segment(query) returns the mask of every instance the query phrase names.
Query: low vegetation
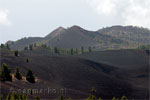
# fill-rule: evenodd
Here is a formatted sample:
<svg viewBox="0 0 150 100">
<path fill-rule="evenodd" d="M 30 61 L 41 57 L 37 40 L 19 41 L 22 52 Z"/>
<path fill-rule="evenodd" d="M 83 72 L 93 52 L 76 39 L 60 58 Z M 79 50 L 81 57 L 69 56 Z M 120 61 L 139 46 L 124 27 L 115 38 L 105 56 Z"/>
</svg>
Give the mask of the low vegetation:
<svg viewBox="0 0 150 100">
<path fill-rule="evenodd" d="M 146 50 L 150 50 L 150 45 L 142 45 L 138 46 L 138 49 Z"/>
<path fill-rule="evenodd" d="M 90 46 L 86 49 L 82 46 L 80 49 L 76 48 L 59 48 L 56 46 L 52 47 L 54 48 L 51 47 L 46 44 L 38 45 L 35 43 L 34 44 L 30 44 L 29 46 L 24 47 L 25 52 L 27 50 L 33 50 L 39 48 L 45 49 L 50 51 L 50 53 L 53 53 L 61 55 L 62 54 L 68 54 L 72 55 L 83 54 L 85 52 L 92 52 L 92 47 Z"/>
<path fill-rule="evenodd" d="M 6 99 L 5 99 L 1 93 L 0 98 L 0 100 L 5 100 L 3 99 L 7 100 L 40 100 L 40 97 L 39 96 L 35 96 L 34 99 L 30 99 L 28 95 L 24 94 L 16 93 L 18 92 L 12 92 L 14 93 L 9 93 L 6 97 Z M 90 94 L 88 98 L 82 100 L 103 100 L 101 97 L 97 98 L 95 97 L 97 96 L 95 96 L 91 94 Z M 114 97 L 113 96 L 112 100 L 128 100 L 126 96 L 122 96 L 121 99 Z M 70 97 L 67 99 L 64 98 L 66 97 L 62 96 L 59 98 L 54 100 L 71 100 L 73 99 Z"/>
</svg>

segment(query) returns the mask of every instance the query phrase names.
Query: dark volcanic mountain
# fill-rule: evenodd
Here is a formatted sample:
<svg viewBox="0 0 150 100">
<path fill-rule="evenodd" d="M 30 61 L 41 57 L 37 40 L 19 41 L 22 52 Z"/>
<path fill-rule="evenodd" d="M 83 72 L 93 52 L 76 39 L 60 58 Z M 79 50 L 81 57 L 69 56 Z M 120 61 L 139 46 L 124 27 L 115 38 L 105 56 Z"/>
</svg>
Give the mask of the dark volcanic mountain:
<svg viewBox="0 0 150 100">
<path fill-rule="evenodd" d="M 92 49 L 99 50 L 113 49 L 126 48 L 137 48 L 139 44 L 140 45 L 145 45 L 149 44 L 150 36 L 149 38 L 150 32 L 148 29 L 130 26 L 122 27 L 124 26 L 115 26 L 104 28 L 100 30 L 96 31 L 89 31 L 82 28 L 78 26 L 73 26 L 71 27 L 66 29 L 62 27 L 60 27 L 53 31 L 49 34 L 46 36 L 42 38 L 24 38 L 15 42 L 11 43 L 10 46 L 13 49 L 23 49 L 24 47 L 29 45 L 35 43 L 38 45 L 46 44 L 51 47 L 58 46 L 56 47 L 65 48 L 81 48 L 83 45 L 86 49 L 87 48 L 90 46 L 94 48 Z"/>
<path fill-rule="evenodd" d="M 74 26 L 70 28 L 65 30 L 62 30 L 59 28 L 58 27 L 57 32 L 56 30 L 54 34 L 53 31 L 50 35 L 52 34 L 53 37 L 55 33 L 55 37 L 51 38 L 46 37 L 47 39 L 46 45 L 47 44 L 53 47 L 56 46 L 62 48 L 81 48 L 81 46 L 85 46 L 86 47 L 95 45 L 99 44 L 97 42 L 93 40 L 94 39 L 87 35 L 90 34 L 94 34 L 94 33 L 83 29 L 77 26 Z M 58 33 L 60 34 L 57 33 L 60 29 L 61 30 L 62 31 Z"/>
</svg>

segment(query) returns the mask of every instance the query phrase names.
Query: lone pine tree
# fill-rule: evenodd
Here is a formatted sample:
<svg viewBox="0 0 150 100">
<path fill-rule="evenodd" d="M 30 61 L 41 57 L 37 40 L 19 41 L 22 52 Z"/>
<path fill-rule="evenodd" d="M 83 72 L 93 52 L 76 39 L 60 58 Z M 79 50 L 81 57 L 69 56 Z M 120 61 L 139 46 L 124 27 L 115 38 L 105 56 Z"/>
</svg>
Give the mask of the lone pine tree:
<svg viewBox="0 0 150 100">
<path fill-rule="evenodd" d="M 84 52 L 84 47 L 82 45 L 81 50 L 82 55 Z"/>
<path fill-rule="evenodd" d="M 27 64 L 29 61 L 28 57 L 26 60 Z"/>
<path fill-rule="evenodd" d="M 15 52 L 14 50 L 14 54 L 17 58 L 19 55 L 19 53 L 17 50 Z"/>
<path fill-rule="evenodd" d="M 74 51 L 72 47 L 70 51 L 71 53 L 72 56 L 74 53 Z"/>
<path fill-rule="evenodd" d="M 92 51 L 91 45 L 88 49 L 89 49 L 89 52 L 93 52 Z"/>
<path fill-rule="evenodd" d="M 35 83 L 35 78 L 32 71 L 29 69 L 27 72 L 26 76 L 26 80 L 32 83 Z"/>
</svg>

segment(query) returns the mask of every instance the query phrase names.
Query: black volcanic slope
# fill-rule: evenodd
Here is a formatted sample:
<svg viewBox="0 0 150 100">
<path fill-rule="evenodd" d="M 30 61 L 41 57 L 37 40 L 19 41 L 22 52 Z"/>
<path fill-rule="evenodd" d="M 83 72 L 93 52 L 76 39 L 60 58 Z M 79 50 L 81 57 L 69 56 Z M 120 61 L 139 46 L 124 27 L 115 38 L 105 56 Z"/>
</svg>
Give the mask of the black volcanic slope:
<svg viewBox="0 0 150 100">
<path fill-rule="evenodd" d="M 135 66 L 129 70 L 128 69 L 128 68 L 124 70 L 122 68 L 111 65 L 105 64 L 98 62 L 78 57 L 68 56 L 62 56 L 54 54 L 49 53 L 49 51 L 43 50 L 28 51 L 24 51 L 20 52 L 20 56 L 19 57 L 15 57 L 11 51 L 5 50 L 1 50 L 1 64 L 3 63 L 7 63 L 8 65 L 12 67 L 12 71 L 14 71 L 15 67 L 18 66 L 23 74 L 24 76 L 27 70 L 28 69 L 32 69 L 37 79 L 38 79 L 36 83 L 34 84 L 29 83 L 25 81 L 21 81 L 13 80 L 13 82 L 11 82 L 1 83 L 1 89 L 3 94 L 6 94 L 10 89 L 10 88 L 14 90 L 19 88 L 22 89 L 44 89 L 49 87 L 58 89 L 62 88 L 66 88 L 66 92 L 63 94 L 58 93 L 46 94 L 39 93 L 40 97 L 43 98 L 57 98 L 63 95 L 66 97 L 70 97 L 78 99 L 84 98 L 89 96 L 91 88 L 93 87 L 98 91 L 94 94 L 98 97 L 100 96 L 100 97 L 109 99 L 115 96 L 119 97 L 124 95 L 128 97 L 129 98 L 141 99 L 148 98 L 148 78 L 149 78 L 148 74 L 148 70 L 145 71 L 143 68 L 148 66 L 139 66 L 140 69 L 136 70 Z M 27 57 L 29 59 L 29 63 L 25 62 Z M 126 71 L 125 75 L 121 72 Z M 143 86 L 142 84 L 143 80 L 145 84 Z M 126 59 L 130 59 L 130 55 L 129 57 Z M 139 83 L 137 84 L 133 83 L 135 82 Z M 134 76 L 134 75 L 138 75 L 139 76 Z M 141 54 L 141 52 L 138 53 Z M 130 71 L 129 73 L 127 72 Z M 134 74 L 132 75 L 129 74 Z"/>
<path fill-rule="evenodd" d="M 122 79 L 128 81 L 133 84 L 133 86 L 141 87 L 146 88 L 150 87 L 149 86 L 149 69 L 150 63 L 149 65 L 150 58 L 149 60 L 149 55 L 146 50 L 112 50 L 110 51 L 100 51 L 102 52 L 97 51 L 88 53 L 85 53 L 81 55 L 78 55 L 78 57 L 79 57 L 90 60 L 96 62 L 103 63 L 109 65 L 116 66 L 118 69 L 111 72 L 111 75 L 116 77 L 120 79 Z"/>
<path fill-rule="evenodd" d="M 13 49 L 24 49 L 24 47 L 35 43 L 38 45 L 46 44 L 51 47 L 58 46 L 56 47 L 63 48 L 80 48 L 83 46 L 86 48 L 90 47 L 89 46 L 93 47 L 94 50 L 105 50 L 110 49 L 129 48 L 136 48 L 140 45 L 145 45 L 149 44 L 150 37 L 150 32 L 148 29 L 130 26 L 124 26 L 126 27 L 120 26 L 114 26 L 101 29 L 97 31 L 89 31 L 82 28 L 78 26 L 73 26 L 71 27 L 66 29 L 62 27 L 60 27 L 50 33 L 46 36 L 41 38 L 33 37 L 28 38 L 24 38 L 14 42 L 6 42 L 11 45 L 9 46 Z"/>
<path fill-rule="evenodd" d="M 110 65 L 116 66 L 119 67 L 136 67 L 140 66 L 139 67 L 148 65 L 149 59 L 148 53 L 144 50 L 135 50 L 129 49 L 131 50 L 112 50 L 102 51 L 98 51 L 88 52 L 81 55 L 76 55 L 79 57 L 94 61 L 96 62 L 103 63 Z"/>
</svg>

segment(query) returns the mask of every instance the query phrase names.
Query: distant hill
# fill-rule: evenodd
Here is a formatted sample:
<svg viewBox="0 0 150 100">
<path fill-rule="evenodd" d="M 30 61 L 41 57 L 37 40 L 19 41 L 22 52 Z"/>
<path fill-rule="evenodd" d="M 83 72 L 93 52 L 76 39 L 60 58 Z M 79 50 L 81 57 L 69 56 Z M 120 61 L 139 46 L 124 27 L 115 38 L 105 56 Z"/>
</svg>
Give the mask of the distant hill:
<svg viewBox="0 0 150 100">
<path fill-rule="evenodd" d="M 102 34 L 113 37 L 114 38 L 119 39 L 123 41 L 125 41 L 129 43 L 142 44 L 148 44 L 150 39 L 150 30 L 149 30 L 145 28 L 138 27 L 128 26 L 122 27 L 124 26 L 111 26 L 113 27 L 109 27 L 98 30 L 99 33 Z"/>
<path fill-rule="evenodd" d="M 15 41 L 12 43 L 9 42 L 11 48 L 14 49 L 23 49 L 24 47 L 29 45 L 35 43 L 38 45 L 46 44 L 47 45 L 51 47 L 58 46 L 56 47 L 63 48 L 81 48 L 83 45 L 86 49 L 87 48 L 90 46 L 95 50 L 104 50 L 111 49 L 130 48 L 136 48 L 140 45 L 145 45 L 149 44 L 150 36 L 150 30 L 143 28 L 136 27 L 130 26 L 114 26 L 101 29 L 97 31 L 89 31 L 84 29 L 76 25 L 66 29 L 62 27 L 57 28 L 46 36 L 41 38 L 40 37 L 24 38 L 17 41 Z"/>
</svg>

